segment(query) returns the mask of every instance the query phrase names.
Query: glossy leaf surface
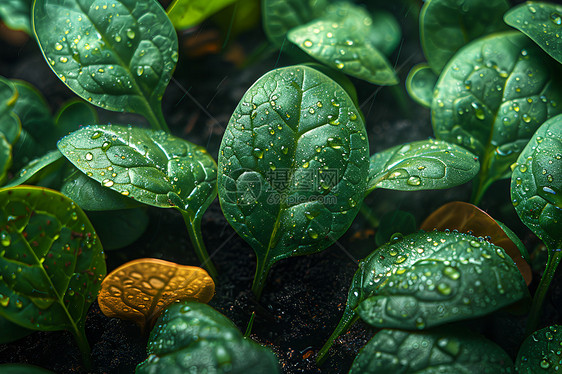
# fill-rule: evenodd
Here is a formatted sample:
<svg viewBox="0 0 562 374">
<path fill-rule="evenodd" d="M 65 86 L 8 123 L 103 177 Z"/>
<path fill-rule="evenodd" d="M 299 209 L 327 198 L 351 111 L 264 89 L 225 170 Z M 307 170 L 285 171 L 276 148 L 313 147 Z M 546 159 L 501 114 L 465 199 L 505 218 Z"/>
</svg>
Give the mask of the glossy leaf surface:
<svg viewBox="0 0 562 374">
<path fill-rule="evenodd" d="M 521 4 L 511 9 L 504 15 L 504 19 L 507 24 L 517 29 L 525 34 L 538 44 L 542 49 L 559 62 L 562 63 L 562 5 L 558 4 L 543 2 L 529 2 Z"/>
<path fill-rule="evenodd" d="M 170 80 L 178 58 L 176 33 L 168 17 L 156 0 L 117 0 L 109 2 L 92 3 L 88 0 L 36 0 L 33 11 L 34 31 L 41 49 L 51 68 L 64 83 L 82 98 L 105 109 L 138 113 L 146 117 L 155 128 L 166 128 L 161 112 L 160 103 L 164 91 Z"/>
<path fill-rule="evenodd" d="M 218 182 L 220 203 L 227 220 L 253 248 L 257 256 L 258 265 L 253 291 L 258 294 L 268 270 L 274 262 L 287 257 L 318 252 L 330 245 L 346 231 L 357 213 L 364 195 L 368 170 L 368 145 L 364 124 L 348 94 L 332 80 L 315 70 L 305 66 L 293 66 L 272 71 L 260 78 L 246 93 L 237 107 L 225 132 L 220 149 Z"/>
<path fill-rule="evenodd" d="M 422 47 L 428 63 L 435 73 L 439 73 L 458 50 L 470 42 L 482 36 L 507 29 L 503 21 L 503 14 L 510 8 L 507 0 L 473 0 L 469 1 L 459 0 L 430 0 L 425 2 L 420 14 L 420 36 Z"/>
<path fill-rule="evenodd" d="M 544 121 L 562 111 L 562 86 L 560 82 L 560 69 L 554 64 L 549 64 L 545 55 L 533 42 L 519 32 L 508 32 L 490 36 L 476 41 L 459 51 L 444 70 L 436 86 L 436 91 L 432 105 L 432 122 L 436 137 L 463 146 L 480 157 L 481 167 L 478 183 L 478 188 L 480 196 L 492 182 L 510 175 L 509 166 L 516 161 L 517 157 L 532 135 Z"/>
<path fill-rule="evenodd" d="M 10 143 L 6 139 L 4 135 L 0 132 L 0 183 L 6 178 L 7 173 L 10 168 L 12 164 L 12 147 Z"/>
<path fill-rule="evenodd" d="M 89 211 L 105 211 L 127 209 L 137 207 L 142 204 L 135 200 L 129 198 L 111 189 L 105 187 L 79 170 L 69 166 L 70 174 L 65 177 L 64 182 L 59 191 L 68 197 L 84 210 Z"/>
<path fill-rule="evenodd" d="M 13 108 L 18 98 L 18 92 L 13 82 L 0 76 L 0 133 L 3 134 L 7 141 L 12 145 L 20 135 L 21 129 L 21 124 L 19 118 L 13 112 Z"/>
<path fill-rule="evenodd" d="M 174 0 L 167 10 L 168 16 L 176 29 L 181 30 L 196 26 L 210 16 L 229 5 L 235 2 L 237 0 Z"/>
<path fill-rule="evenodd" d="M 525 339 L 520 348 L 517 357 L 515 365 L 517 373 L 524 374 L 547 373 L 555 373 L 559 371 L 560 365 L 560 360 L 558 352 L 559 348 L 562 344 L 562 326 L 558 325 L 552 325 L 536 331 Z"/>
<path fill-rule="evenodd" d="M 79 100 L 71 100 L 64 105 L 55 116 L 55 125 L 57 133 L 57 139 L 79 129 L 79 127 L 83 126 L 96 124 L 99 122 L 97 114 L 93 106 Z"/>
<path fill-rule="evenodd" d="M 0 334 L 0 344 L 5 344 L 13 342 L 18 340 L 34 332 L 33 330 L 27 329 L 16 324 L 3 317 L 0 316 L 0 331 L 2 331 L 2 334 Z M 1 364 L 0 368 L 2 368 Z"/>
<path fill-rule="evenodd" d="M 146 258 L 131 261 L 112 271 L 103 281 L 98 300 L 100 308 L 105 315 L 133 321 L 143 329 L 150 326 L 163 310 L 173 303 L 179 300 L 194 300 L 206 303 L 210 301 L 215 292 L 214 282 L 204 269 L 197 267 L 181 265 L 175 263 L 157 259 Z"/>
<path fill-rule="evenodd" d="M 353 363 L 350 374 L 379 373 L 458 373 L 466 374 L 477 373 L 482 374 L 513 373 L 513 364 L 508 354 L 493 342 L 466 330 L 454 330 L 442 328 L 425 332 L 410 332 L 384 329 L 378 332 L 359 353 Z"/>
<path fill-rule="evenodd" d="M 3 187 L 14 187 L 23 184 L 31 184 L 32 180 L 40 174 L 41 172 L 59 162 L 63 157 L 61 153 L 57 150 L 50 152 L 39 158 L 32 161 L 19 171 L 16 175 L 12 180 Z"/>
<path fill-rule="evenodd" d="M 519 157 L 513 171 L 511 182 L 511 198 L 516 211 L 522 221 L 552 250 L 558 250 L 562 248 L 562 114 L 545 122 L 533 136 Z"/>
<path fill-rule="evenodd" d="M 406 82 L 406 89 L 411 98 L 418 103 L 426 107 L 430 107 L 433 99 L 433 91 L 438 78 L 438 76 L 431 69 L 428 64 L 423 63 L 414 66 L 409 73 Z"/>
<path fill-rule="evenodd" d="M 407 191 L 450 188 L 470 181 L 478 172 L 480 166 L 477 158 L 472 153 L 457 145 L 438 140 L 430 139 L 396 146 L 375 154 L 371 156 L 370 161 L 369 179 L 367 193 L 379 188 Z"/>
<path fill-rule="evenodd" d="M 166 208 L 175 206 L 196 216 L 203 213 L 216 195 L 216 165 L 213 159 L 203 148 L 164 132 L 123 126 L 106 125 L 85 127 L 61 139 L 58 144 L 59 149 L 78 169 L 102 185 L 145 204 Z"/>
<path fill-rule="evenodd" d="M 11 29 L 24 31 L 29 34 L 31 34 L 31 14 L 32 0 L 3 0 L 0 4 L 0 19 Z"/>
<path fill-rule="evenodd" d="M 288 39 L 317 60 L 333 68 L 355 77 L 380 85 L 393 85 L 399 82 L 395 72 L 386 58 L 367 37 L 371 32 L 372 19 L 366 11 L 359 7 L 348 3 L 336 3 L 326 9 L 326 15 L 307 24 L 291 29 L 288 34 Z"/>
<path fill-rule="evenodd" d="M 88 211 L 88 217 L 94 226 L 103 246 L 105 251 L 123 248 L 133 243 L 140 238 L 148 226 L 150 220 L 148 215 L 142 207 L 115 211 L 102 211 L 104 212 Z"/>
<path fill-rule="evenodd" d="M 55 330 L 68 329 L 77 336 L 81 335 L 88 307 L 96 297 L 106 270 L 102 249 L 93 228 L 84 213 L 70 200 L 56 191 L 32 187 L 18 187 L 0 190 L 0 228 L 0 243 L 3 249 L 0 259 L 0 274 L 4 280 L 0 285 L 0 315 L 26 328 L 40 330 Z"/>
<path fill-rule="evenodd" d="M 135 373 L 140 374 L 148 373 L 153 374 L 165 372 L 175 374 L 188 372 L 205 373 L 257 374 L 270 373 L 275 374 L 280 372 L 275 355 L 268 349 L 263 347 L 249 339 L 244 338 L 234 324 L 226 317 L 207 305 L 194 302 L 182 302 L 170 306 L 162 315 L 151 333 L 147 348 L 148 357 L 145 361 L 138 365 Z"/>
<path fill-rule="evenodd" d="M 303 25 L 322 15 L 327 5 L 327 0 L 262 0 L 262 9 L 264 30 L 269 40 L 278 47 L 282 46 L 285 40 L 287 32 L 295 27 Z"/>
<path fill-rule="evenodd" d="M 508 228 L 494 220 L 491 216 L 473 204 L 458 201 L 445 204 L 439 208 L 426 218 L 424 222 L 420 225 L 420 229 L 427 231 L 438 230 L 438 231 L 455 230 L 476 236 L 489 238 L 489 241 L 502 248 L 513 260 L 524 278 L 527 285 L 529 285 L 532 279 L 532 271 L 526 257 L 526 250 L 522 253 L 518 246 L 520 241 Z M 505 231 L 509 230 L 509 234 Z"/>
</svg>

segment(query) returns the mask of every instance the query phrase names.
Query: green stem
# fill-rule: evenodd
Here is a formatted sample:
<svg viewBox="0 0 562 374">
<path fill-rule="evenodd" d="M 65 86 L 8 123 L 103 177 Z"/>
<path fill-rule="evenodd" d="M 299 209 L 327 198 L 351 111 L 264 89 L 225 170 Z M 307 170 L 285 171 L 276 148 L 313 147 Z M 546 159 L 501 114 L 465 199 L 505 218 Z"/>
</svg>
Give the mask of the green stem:
<svg viewBox="0 0 562 374">
<path fill-rule="evenodd" d="M 562 251 L 559 249 L 549 252 L 549 258 L 547 262 L 545 270 L 541 279 L 537 290 L 533 298 L 531 309 L 528 320 L 526 330 L 527 335 L 530 335 L 537 328 L 542 312 L 542 306 L 552 280 L 555 274 L 557 268 L 562 258 Z"/>
<path fill-rule="evenodd" d="M 90 353 L 90 347 L 86 337 L 85 331 L 83 326 L 81 327 L 76 326 L 76 328 L 72 331 L 82 356 L 84 366 L 89 373 L 92 367 Z"/>
<path fill-rule="evenodd" d="M 244 334 L 244 338 L 248 338 L 250 335 L 252 330 L 255 317 L 256 313 L 254 312 L 252 312 L 252 314 L 250 318 L 249 322 L 247 326 L 247 328 Z"/>
<path fill-rule="evenodd" d="M 206 249 L 201 233 L 201 219 L 197 217 L 192 216 L 189 212 L 181 210 L 180 211 L 182 215 L 190 238 L 195 250 L 197 256 L 202 263 L 202 266 L 207 269 L 212 278 L 216 281 L 218 273 L 211 260 Z"/>
<path fill-rule="evenodd" d="M 327 357 L 327 354 L 334 342 L 340 335 L 348 330 L 360 317 L 351 309 L 346 306 L 344 313 L 340 321 L 334 331 L 330 336 L 327 341 L 318 353 L 316 360 L 317 366 L 321 366 Z"/>
<path fill-rule="evenodd" d="M 262 261 L 258 256 L 256 270 L 252 286 L 252 291 L 258 301 L 261 297 L 265 283 L 267 279 L 270 267 L 265 264 L 265 261 Z"/>
<path fill-rule="evenodd" d="M 161 130 L 165 131 L 169 133 L 170 132 L 162 112 L 161 103 L 159 102 L 152 106 L 148 105 L 148 110 L 143 114 L 150 124 L 153 130 Z"/>
<path fill-rule="evenodd" d="M 380 224 L 380 220 L 379 220 L 368 206 L 363 203 L 360 208 L 360 212 L 369 223 L 374 229 L 378 228 Z"/>
<path fill-rule="evenodd" d="M 473 184 L 472 194 L 470 200 L 473 205 L 478 205 L 487 189 L 491 183 L 491 181 L 487 180 L 487 173 L 485 173 L 481 170 L 478 175 L 478 182 Z"/>
</svg>

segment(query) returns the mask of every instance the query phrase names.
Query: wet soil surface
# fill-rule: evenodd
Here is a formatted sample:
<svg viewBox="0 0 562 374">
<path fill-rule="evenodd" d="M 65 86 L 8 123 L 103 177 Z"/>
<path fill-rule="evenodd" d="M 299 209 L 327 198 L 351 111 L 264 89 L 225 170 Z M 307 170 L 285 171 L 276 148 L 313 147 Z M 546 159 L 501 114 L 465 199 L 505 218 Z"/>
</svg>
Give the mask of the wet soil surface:
<svg viewBox="0 0 562 374">
<path fill-rule="evenodd" d="M 256 315 L 251 337 L 275 351 L 284 373 L 346 373 L 355 356 L 376 331 L 359 321 L 337 340 L 326 363 L 320 369 L 314 364 L 315 355 L 331 333 L 342 315 L 350 282 L 360 260 L 374 250 L 374 229 L 360 213 L 348 232 L 333 245 L 320 253 L 280 261 L 272 269 L 261 300 L 256 301 L 250 290 L 255 268 L 255 257 L 249 245 L 234 232 L 222 214 L 216 200 L 204 216 L 202 227 L 205 242 L 220 275 L 211 305 L 229 317 L 244 331 L 254 310 Z M 164 114 L 173 133 L 190 141 L 207 147 L 216 159 L 224 129 L 238 101 L 254 81 L 271 69 L 295 63 L 285 56 L 273 53 L 242 69 L 235 64 L 237 54 L 248 55 L 266 41 L 262 30 L 238 36 L 222 53 L 209 53 L 194 57 L 192 51 L 183 48 L 175 75 L 163 99 Z M 421 107 L 409 99 L 402 84 L 394 88 L 382 88 L 353 79 L 366 122 L 372 153 L 404 142 L 423 139 L 432 136 L 429 110 Z M 146 358 L 145 348 L 147 340 L 132 323 L 104 316 L 95 302 L 87 315 L 86 332 L 92 349 L 93 373 L 133 373 L 137 364 Z M 125 262 L 136 258 L 154 257 L 190 265 L 199 265 L 179 214 L 172 210 L 147 208 L 151 223 L 141 238 L 127 248 L 107 252 L 108 272 Z M 76 344 L 68 332 L 37 332 L 11 344 L 0 345 L 0 363 L 14 362 L 35 364 L 59 373 L 84 372 Z M 54 111 L 74 95 L 51 72 L 33 40 L 16 46 L 0 41 L 0 75 L 29 81 L 43 93 Z M 426 216 L 442 204 L 456 200 L 469 200 L 471 185 L 467 185 L 448 190 L 410 193 L 378 190 L 367 198 L 364 204 L 378 217 L 398 209 L 412 213 L 420 223 Z M 523 318 L 500 311 L 491 316 L 466 323 L 498 343 L 514 358 L 523 336 Z M 402 24 L 405 40 L 391 58 L 403 83 L 410 68 L 424 59 L 419 47 L 415 9 L 410 15 L 406 2 L 398 2 L 391 9 Z M 509 183 L 502 181 L 492 186 L 480 206 L 513 229 L 531 250 L 539 243 L 519 221 L 509 201 Z M 556 321 L 562 305 L 562 283 L 554 280 L 543 323 Z M 101 122 L 145 124 L 141 117 L 99 110 Z M 180 45 L 200 34 L 217 32 L 212 24 L 204 24 L 201 29 L 180 36 Z M 536 287 L 539 269 L 531 288 Z"/>
</svg>

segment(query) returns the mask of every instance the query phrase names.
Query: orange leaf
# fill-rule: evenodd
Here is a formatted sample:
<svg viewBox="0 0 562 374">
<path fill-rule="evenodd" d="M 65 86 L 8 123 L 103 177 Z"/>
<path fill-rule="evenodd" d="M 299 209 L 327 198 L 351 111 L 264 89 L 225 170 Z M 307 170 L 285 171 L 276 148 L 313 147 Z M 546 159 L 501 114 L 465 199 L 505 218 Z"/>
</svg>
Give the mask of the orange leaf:
<svg viewBox="0 0 562 374">
<path fill-rule="evenodd" d="M 144 330 L 146 326 L 150 327 L 163 310 L 172 303 L 181 300 L 194 300 L 204 303 L 208 303 L 215 294 L 215 285 L 212 279 L 204 269 L 197 267 L 180 265 L 175 263 L 157 259 L 146 258 L 131 261 L 119 267 L 113 271 L 103 280 L 101 290 L 98 297 L 98 302 L 101 310 L 106 316 L 119 318 L 133 321 Z"/>
<path fill-rule="evenodd" d="M 527 285 L 530 284 L 532 277 L 532 271 L 528 263 L 522 256 L 516 245 L 507 235 L 496 221 L 484 211 L 472 204 L 458 201 L 448 203 L 440 207 L 424 220 L 419 229 L 427 231 L 435 230 L 442 231 L 446 229 L 462 232 L 472 231 L 472 235 L 486 237 L 490 237 L 490 241 L 494 244 L 504 249 L 507 254 L 512 258 L 522 275 Z"/>
</svg>

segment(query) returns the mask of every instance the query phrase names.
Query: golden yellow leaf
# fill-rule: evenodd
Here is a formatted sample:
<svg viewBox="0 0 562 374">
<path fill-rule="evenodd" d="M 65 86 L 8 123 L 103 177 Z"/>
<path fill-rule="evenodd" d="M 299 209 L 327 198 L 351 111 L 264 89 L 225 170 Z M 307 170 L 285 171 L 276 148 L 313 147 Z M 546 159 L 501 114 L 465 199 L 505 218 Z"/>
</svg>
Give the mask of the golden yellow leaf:
<svg viewBox="0 0 562 374">
<path fill-rule="evenodd" d="M 212 279 L 204 269 L 197 267 L 180 265 L 175 263 L 157 259 L 145 258 L 131 261 L 119 267 L 113 271 L 103 280 L 101 290 L 98 297 L 98 302 L 101 310 L 106 316 L 119 318 L 133 321 L 144 330 L 146 326 L 150 327 L 163 310 L 172 303 L 181 300 L 196 300 L 203 303 L 208 303 L 215 294 L 215 285 Z"/>
</svg>

